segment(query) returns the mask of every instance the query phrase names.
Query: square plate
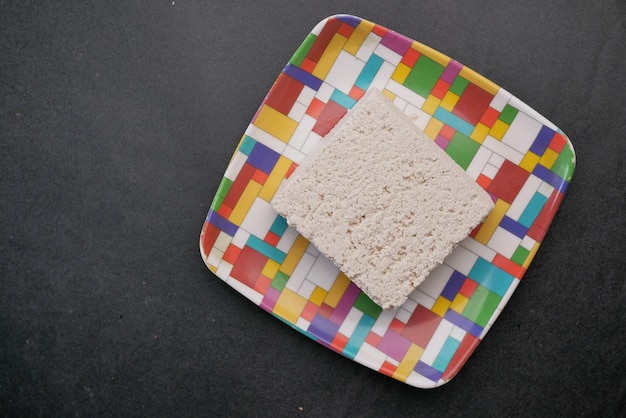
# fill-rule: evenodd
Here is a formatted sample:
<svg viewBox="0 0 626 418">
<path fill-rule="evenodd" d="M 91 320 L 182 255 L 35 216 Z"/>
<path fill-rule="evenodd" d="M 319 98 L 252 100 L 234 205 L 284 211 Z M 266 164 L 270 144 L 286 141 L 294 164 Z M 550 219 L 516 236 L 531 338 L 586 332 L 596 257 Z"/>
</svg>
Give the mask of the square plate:
<svg viewBox="0 0 626 418">
<path fill-rule="evenodd" d="M 284 68 L 257 111 L 235 151 L 213 201 L 200 236 L 200 253 L 210 270 L 257 305 L 319 343 L 359 363 L 415 387 L 430 388 L 445 384 L 460 370 L 502 311 L 533 259 L 560 204 L 573 174 L 576 159 L 572 145 L 563 132 L 519 99 L 471 69 L 433 49 L 379 25 L 354 16 L 337 14 L 322 21 L 312 30 Z M 384 312 L 304 238 L 276 214 L 269 202 L 279 185 L 344 114 L 370 89 L 375 88 L 382 91 L 460 166 L 490 194 L 496 206 L 492 213 L 413 293 L 403 307 Z"/>
</svg>

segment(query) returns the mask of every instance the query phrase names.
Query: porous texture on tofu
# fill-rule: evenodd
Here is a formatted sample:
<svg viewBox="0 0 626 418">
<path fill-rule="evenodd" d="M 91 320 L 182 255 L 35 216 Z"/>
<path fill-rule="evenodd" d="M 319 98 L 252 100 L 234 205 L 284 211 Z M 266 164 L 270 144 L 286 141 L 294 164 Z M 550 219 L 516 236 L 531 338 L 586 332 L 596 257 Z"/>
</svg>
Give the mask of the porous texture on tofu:
<svg viewBox="0 0 626 418">
<path fill-rule="evenodd" d="M 380 92 L 374 91 L 368 93 L 329 133 L 281 186 L 272 200 L 272 205 L 297 231 L 311 242 L 375 302 L 385 310 L 403 305 L 411 293 L 494 208 L 490 196 Z"/>
</svg>

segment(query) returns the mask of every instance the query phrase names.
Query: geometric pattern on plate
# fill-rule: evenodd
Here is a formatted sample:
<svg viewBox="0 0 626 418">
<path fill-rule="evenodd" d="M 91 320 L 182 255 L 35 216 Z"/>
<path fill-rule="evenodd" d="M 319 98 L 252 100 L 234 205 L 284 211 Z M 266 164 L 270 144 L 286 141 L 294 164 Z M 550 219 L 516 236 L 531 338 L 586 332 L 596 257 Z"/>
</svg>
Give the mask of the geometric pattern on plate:
<svg viewBox="0 0 626 418">
<path fill-rule="evenodd" d="M 321 344 L 372 369 L 416 387 L 429 388 L 446 383 L 459 371 L 498 317 L 532 261 L 559 206 L 573 174 L 575 163 L 574 150 L 568 138 L 552 123 L 510 93 L 469 68 L 431 48 L 377 24 L 353 16 L 339 15 L 322 20 L 309 34 L 278 77 L 250 123 L 234 153 L 218 189 L 201 232 L 200 251 L 210 270 L 254 303 Z M 382 311 L 312 245 L 278 216 L 269 203 L 277 188 L 319 141 L 369 89 L 380 89 L 491 196 L 496 208 L 414 292 L 403 306 L 391 311 Z"/>
</svg>

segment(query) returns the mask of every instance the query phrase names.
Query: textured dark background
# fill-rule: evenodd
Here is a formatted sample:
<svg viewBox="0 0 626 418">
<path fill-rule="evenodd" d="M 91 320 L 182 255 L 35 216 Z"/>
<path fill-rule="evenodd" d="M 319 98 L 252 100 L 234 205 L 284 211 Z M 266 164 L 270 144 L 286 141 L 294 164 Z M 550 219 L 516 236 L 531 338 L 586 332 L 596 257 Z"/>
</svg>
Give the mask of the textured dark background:
<svg viewBox="0 0 626 418">
<path fill-rule="evenodd" d="M 0 0 L 0 415 L 13 416 L 626 416 L 625 144 L 626 120 L 626 4 L 623 0 L 510 2 L 469 0 L 379 1 L 123 1 L 37 2 Z M 384 377 L 323 348 L 263 312 L 210 273 L 199 257 L 198 237 L 211 200 L 239 138 L 282 67 L 316 22 L 334 13 L 350 13 L 372 20 L 431 46 L 486 75 L 549 118 L 569 135 L 577 152 L 577 170 L 557 217 L 535 260 L 503 314 L 461 372 L 448 384 L 435 390 L 418 390 Z"/>
</svg>

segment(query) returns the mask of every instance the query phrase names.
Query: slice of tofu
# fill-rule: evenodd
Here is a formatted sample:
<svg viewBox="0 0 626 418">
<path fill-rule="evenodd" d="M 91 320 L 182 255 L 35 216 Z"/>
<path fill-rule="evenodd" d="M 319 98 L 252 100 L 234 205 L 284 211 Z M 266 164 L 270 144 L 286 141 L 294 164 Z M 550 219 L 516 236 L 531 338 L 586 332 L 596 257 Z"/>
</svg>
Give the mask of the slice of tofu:
<svg viewBox="0 0 626 418">
<path fill-rule="evenodd" d="M 490 196 L 380 92 L 372 91 L 367 94 L 330 132 L 281 186 L 272 200 L 272 205 L 297 231 L 311 242 L 374 301 L 384 309 L 391 309 L 402 305 L 411 293 L 494 208 Z"/>
</svg>

